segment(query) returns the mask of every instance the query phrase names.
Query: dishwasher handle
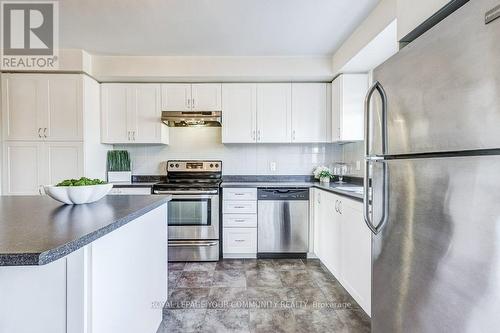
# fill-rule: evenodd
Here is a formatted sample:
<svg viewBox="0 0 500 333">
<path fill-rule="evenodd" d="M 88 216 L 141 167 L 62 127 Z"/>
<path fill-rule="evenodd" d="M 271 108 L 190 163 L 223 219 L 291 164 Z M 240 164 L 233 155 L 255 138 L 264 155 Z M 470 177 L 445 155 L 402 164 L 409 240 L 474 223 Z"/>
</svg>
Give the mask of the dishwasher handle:
<svg viewBox="0 0 500 333">
<path fill-rule="evenodd" d="M 258 200 L 309 200 L 309 188 L 258 188 Z"/>
</svg>

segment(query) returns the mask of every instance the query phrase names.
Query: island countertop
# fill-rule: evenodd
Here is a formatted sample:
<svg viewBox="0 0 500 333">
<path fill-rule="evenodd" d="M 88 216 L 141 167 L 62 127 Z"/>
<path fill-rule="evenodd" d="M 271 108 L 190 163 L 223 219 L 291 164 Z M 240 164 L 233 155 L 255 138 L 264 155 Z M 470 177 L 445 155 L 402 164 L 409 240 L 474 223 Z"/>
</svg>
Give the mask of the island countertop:
<svg viewBox="0 0 500 333">
<path fill-rule="evenodd" d="M 81 205 L 64 205 L 46 196 L 0 196 L 0 266 L 44 265 L 67 255 L 158 207 L 170 200 L 170 196 L 152 195 L 109 195 L 94 203 Z"/>
</svg>

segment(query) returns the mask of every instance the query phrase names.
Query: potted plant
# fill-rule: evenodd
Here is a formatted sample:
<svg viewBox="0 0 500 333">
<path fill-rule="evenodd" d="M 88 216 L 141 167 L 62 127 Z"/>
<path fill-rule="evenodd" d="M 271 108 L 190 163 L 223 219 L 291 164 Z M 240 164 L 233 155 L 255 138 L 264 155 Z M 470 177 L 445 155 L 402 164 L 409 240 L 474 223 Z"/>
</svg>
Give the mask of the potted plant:
<svg viewBox="0 0 500 333">
<path fill-rule="evenodd" d="M 314 176 L 315 178 L 320 180 L 321 183 L 329 183 L 331 178 L 333 177 L 333 174 L 331 169 L 325 166 L 318 166 L 314 171 Z"/>
<path fill-rule="evenodd" d="M 112 150 L 107 152 L 107 168 L 108 182 L 130 182 L 132 174 L 130 164 L 130 159 L 128 151 L 118 150 Z"/>
</svg>

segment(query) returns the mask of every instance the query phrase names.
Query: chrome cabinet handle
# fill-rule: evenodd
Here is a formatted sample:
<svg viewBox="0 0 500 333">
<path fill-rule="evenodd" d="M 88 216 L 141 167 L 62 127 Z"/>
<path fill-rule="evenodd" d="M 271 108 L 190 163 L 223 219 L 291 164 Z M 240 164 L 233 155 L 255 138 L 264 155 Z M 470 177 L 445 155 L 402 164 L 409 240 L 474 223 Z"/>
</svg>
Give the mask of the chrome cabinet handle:
<svg viewBox="0 0 500 333">
<path fill-rule="evenodd" d="M 364 129 L 365 145 L 365 156 L 368 157 L 370 156 L 370 124 L 371 117 L 370 112 L 370 104 L 373 93 L 377 90 L 382 98 L 381 130 L 382 142 L 382 153 L 383 155 L 387 154 L 387 96 L 385 91 L 380 83 L 377 80 L 369 89 L 365 99 Z"/>
<path fill-rule="evenodd" d="M 128 133 L 128 141 L 130 141 L 130 131 L 126 132 Z"/>
<path fill-rule="evenodd" d="M 245 219 L 235 219 L 234 222 L 245 222 Z"/>
<path fill-rule="evenodd" d="M 132 132 L 133 141 L 137 140 L 135 138 L 135 131 L 132 131 Z"/>
<path fill-rule="evenodd" d="M 43 134 L 44 138 L 47 138 L 47 128 L 44 128 Z"/>
<path fill-rule="evenodd" d="M 335 203 L 335 211 L 338 212 L 338 200 L 336 200 Z"/>
<path fill-rule="evenodd" d="M 254 129 L 252 132 L 252 140 L 254 140 L 255 142 L 256 138 L 256 132 Z"/>
<path fill-rule="evenodd" d="M 196 99 L 192 98 L 192 108 L 195 108 L 195 100 Z"/>
<path fill-rule="evenodd" d="M 382 229 L 386 223 L 388 219 L 389 209 L 389 200 L 388 177 L 388 170 L 386 161 L 380 160 L 374 160 L 366 159 L 365 163 L 364 180 L 364 198 L 363 202 L 364 208 L 363 212 L 364 218 L 366 224 L 373 234 L 377 235 Z M 382 182 L 382 215 L 376 226 L 373 222 L 373 208 L 370 204 L 370 200 L 369 191 L 371 188 L 369 178 L 369 170 L 372 162 L 377 162 L 382 163 L 382 171 L 383 175 Z M 373 193 L 371 199 L 373 203 Z"/>
<path fill-rule="evenodd" d="M 295 141 L 296 139 L 295 129 L 294 131 L 293 129 L 292 134 L 292 140 Z"/>
<path fill-rule="evenodd" d="M 261 133 L 259 129 L 257 132 L 257 141 L 260 141 L 261 139 Z"/>
<path fill-rule="evenodd" d="M 38 134 L 39 138 L 42 138 L 41 132 L 42 128 L 38 128 Z"/>
<path fill-rule="evenodd" d="M 339 201 L 338 208 L 339 215 L 340 213 L 342 216 L 342 201 Z"/>
<path fill-rule="evenodd" d="M 187 106 L 190 110 L 191 106 L 191 100 L 189 97 L 188 99 L 186 99 Z"/>
</svg>

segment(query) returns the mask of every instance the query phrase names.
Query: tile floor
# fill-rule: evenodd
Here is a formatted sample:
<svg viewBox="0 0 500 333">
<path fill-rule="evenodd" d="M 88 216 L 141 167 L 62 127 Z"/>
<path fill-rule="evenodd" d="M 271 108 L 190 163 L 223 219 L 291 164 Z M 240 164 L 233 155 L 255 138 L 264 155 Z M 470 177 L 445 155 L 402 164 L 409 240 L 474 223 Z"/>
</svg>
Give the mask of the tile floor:
<svg viewBox="0 0 500 333">
<path fill-rule="evenodd" d="M 169 263 L 169 297 L 164 309 L 164 318 L 157 333 L 221 332 L 308 332 L 370 332 L 370 319 L 333 276 L 322 265 L 318 260 L 282 259 L 278 260 L 225 260 L 211 263 Z"/>
</svg>

